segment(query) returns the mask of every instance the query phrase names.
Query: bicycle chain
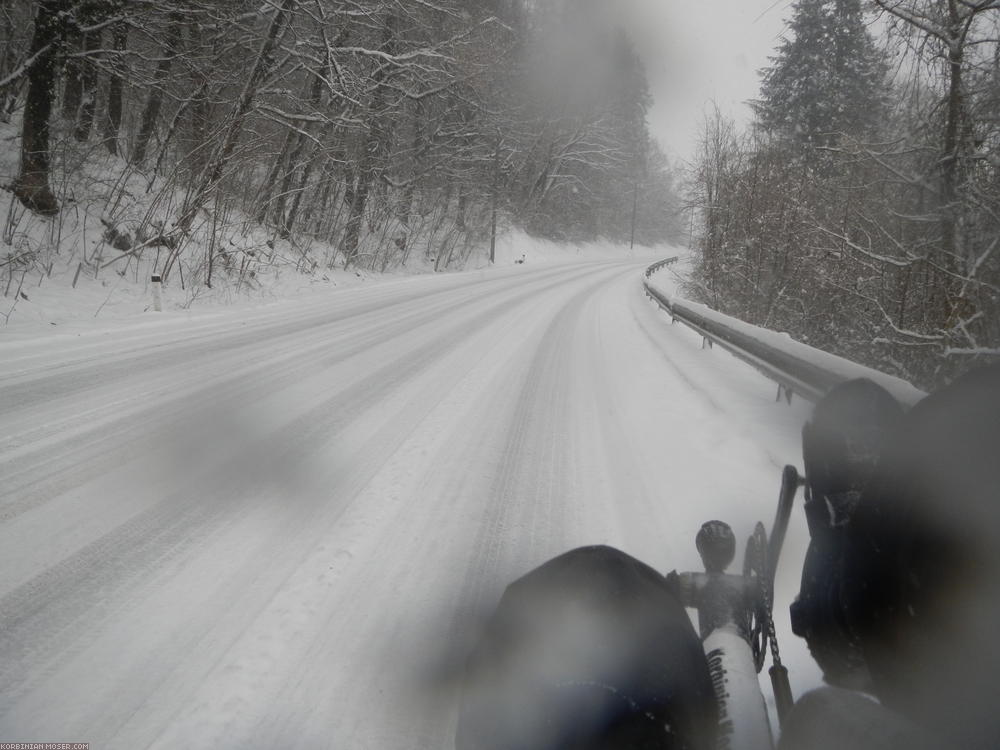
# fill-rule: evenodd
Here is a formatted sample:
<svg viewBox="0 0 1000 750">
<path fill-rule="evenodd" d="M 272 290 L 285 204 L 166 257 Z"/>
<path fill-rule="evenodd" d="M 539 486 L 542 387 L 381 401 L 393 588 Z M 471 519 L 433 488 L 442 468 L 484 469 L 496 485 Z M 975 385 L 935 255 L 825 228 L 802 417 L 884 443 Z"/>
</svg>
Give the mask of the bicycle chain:
<svg viewBox="0 0 1000 750">
<path fill-rule="evenodd" d="M 773 585 L 769 573 L 768 547 L 766 532 L 762 524 L 758 522 L 747 544 L 744 566 L 744 576 L 756 578 L 757 594 L 754 601 L 749 604 L 747 614 L 747 633 L 750 643 L 756 670 L 760 672 L 763 667 L 768 647 L 770 647 L 773 665 L 781 668 L 781 659 L 773 617 Z"/>
<path fill-rule="evenodd" d="M 751 647 L 755 668 L 759 673 L 763 667 L 769 636 L 767 629 L 767 622 L 769 618 L 763 605 L 766 599 L 764 591 L 766 587 L 766 534 L 762 524 L 758 523 L 747 542 L 744 560 L 744 578 L 755 579 L 757 591 L 752 601 L 748 602 L 746 616 L 747 637 Z"/>
</svg>

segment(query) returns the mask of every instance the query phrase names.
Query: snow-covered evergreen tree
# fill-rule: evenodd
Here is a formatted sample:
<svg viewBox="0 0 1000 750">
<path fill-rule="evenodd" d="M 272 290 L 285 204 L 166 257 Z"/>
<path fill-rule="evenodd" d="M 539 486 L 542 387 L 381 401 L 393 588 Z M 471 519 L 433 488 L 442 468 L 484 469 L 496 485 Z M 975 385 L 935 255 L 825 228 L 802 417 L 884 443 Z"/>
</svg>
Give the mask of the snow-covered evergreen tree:
<svg viewBox="0 0 1000 750">
<path fill-rule="evenodd" d="M 761 99 L 754 104 L 760 126 L 770 133 L 808 146 L 829 145 L 845 134 L 863 139 L 873 134 L 885 109 L 886 90 L 885 65 L 866 26 L 860 0 L 798 0 L 793 6 L 789 37 L 783 39 L 770 66 L 762 71 Z"/>
</svg>

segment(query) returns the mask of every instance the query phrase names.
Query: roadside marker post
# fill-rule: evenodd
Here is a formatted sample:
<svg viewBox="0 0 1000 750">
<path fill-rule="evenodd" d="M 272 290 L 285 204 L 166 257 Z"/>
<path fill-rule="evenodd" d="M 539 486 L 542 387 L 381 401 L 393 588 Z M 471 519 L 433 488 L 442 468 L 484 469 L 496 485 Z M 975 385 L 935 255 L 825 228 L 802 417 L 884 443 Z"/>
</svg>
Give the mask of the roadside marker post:
<svg viewBox="0 0 1000 750">
<path fill-rule="evenodd" d="M 155 273 L 151 278 L 152 286 L 153 306 L 155 311 L 159 312 L 162 311 L 161 282 L 161 276 Z"/>
</svg>

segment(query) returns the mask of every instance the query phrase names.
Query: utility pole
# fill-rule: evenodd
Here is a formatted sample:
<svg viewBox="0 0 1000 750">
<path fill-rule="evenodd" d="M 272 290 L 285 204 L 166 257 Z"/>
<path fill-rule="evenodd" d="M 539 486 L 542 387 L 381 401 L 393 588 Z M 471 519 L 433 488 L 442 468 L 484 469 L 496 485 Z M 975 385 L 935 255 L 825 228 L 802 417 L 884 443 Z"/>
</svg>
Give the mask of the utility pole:
<svg viewBox="0 0 1000 750">
<path fill-rule="evenodd" d="M 501 140 L 499 131 L 498 129 L 495 141 L 495 146 L 493 170 L 491 210 L 491 236 L 489 261 L 492 266 L 495 262 L 496 229 L 497 221 L 498 190 L 499 172 L 500 144 Z"/>
<path fill-rule="evenodd" d="M 630 251 L 634 249 L 635 236 L 637 219 L 638 194 L 639 190 L 640 180 L 644 182 L 647 175 L 648 165 L 645 154 L 635 151 L 633 158 L 633 170 L 634 178 L 633 201 L 631 224 Z"/>
<path fill-rule="evenodd" d="M 631 227 L 630 250 L 634 249 L 635 231 L 636 227 L 637 209 L 638 185 L 638 178 L 634 183 L 633 202 L 631 222 Z"/>
</svg>

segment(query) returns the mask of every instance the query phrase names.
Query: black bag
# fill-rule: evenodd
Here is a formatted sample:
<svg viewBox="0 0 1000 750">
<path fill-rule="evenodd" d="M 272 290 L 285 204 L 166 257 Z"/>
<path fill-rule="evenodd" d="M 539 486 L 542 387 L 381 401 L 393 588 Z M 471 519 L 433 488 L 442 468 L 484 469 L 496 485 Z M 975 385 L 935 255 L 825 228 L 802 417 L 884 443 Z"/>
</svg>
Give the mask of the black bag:
<svg viewBox="0 0 1000 750">
<path fill-rule="evenodd" d="M 886 444 L 897 428 L 903 412 L 897 401 L 885 390 L 869 380 L 860 379 L 847 382 L 835 388 L 817 404 L 811 419 L 803 428 L 803 455 L 805 471 L 805 509 L 811 540 L 804 563 L 799 596 L 790 608 L 792 631 L 806 640 L 812 655 L 823 671 L 825 680 L 832 685 L 854 689 L 869 689 L 870 680 L 858 640 L 848 626 L 841 589 L 849 525 Z"/>
<path fill-rule="evenodd" d="M 707 749 L 713 746 L 718 711 L 703 649 L 687 614 L 677 597 L 676 576 L 665 576 L 621 551 L 603 545 L 574 549 L 544 564 L 508 586 L 467 666 L 456 743 L 457 750 L 529 750 L 629 748 L 636 750 Z"/>
<path fill-rule="evenodd" d="M 1000 678 L 1000 365 L 975 370 L 917 404 L 904 418 L 894 439 L 889 443 L 851 520 L 845 555 L 841 594 L 848 627 L 857 639 L 871 675 L 874 693 L 887 705 L 946 739 L 957 748 L 1000 748 L 1000 713 L 997 709 L 997 685 Z"/>
</svg>

